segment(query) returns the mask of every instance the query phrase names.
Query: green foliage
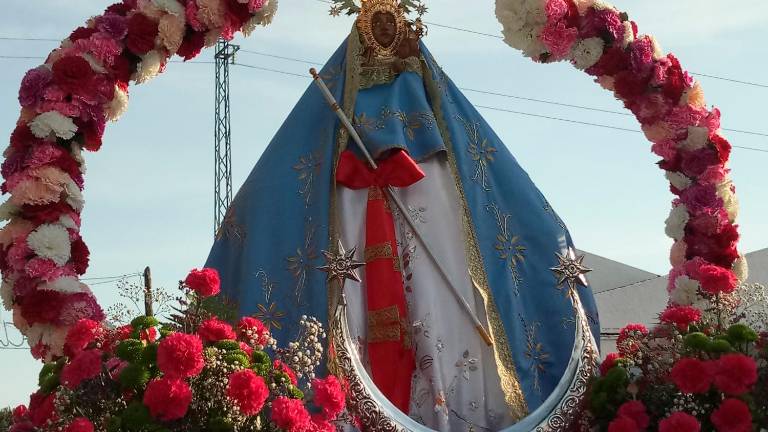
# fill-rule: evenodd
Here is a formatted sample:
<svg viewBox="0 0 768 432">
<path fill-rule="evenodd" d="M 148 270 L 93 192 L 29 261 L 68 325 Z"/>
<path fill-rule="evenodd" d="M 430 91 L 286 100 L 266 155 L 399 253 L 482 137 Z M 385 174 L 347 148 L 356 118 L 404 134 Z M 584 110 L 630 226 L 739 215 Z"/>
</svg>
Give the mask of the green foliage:
<svg viewBox="0 0 768 432">
<path fill-rule="evenodd" d="M 749 343 L 754 342 L 758 340 L 758 334 L 752 329 L 748 326 L 743 324 L 734 324 L 728 329 L 727 333 L 730 340 L 737 343 Z"/>
<path fill-rule="evenodd" d="M 50 375 L 55 373 L 56 363 L 45 363 L 41 369 L 38 376 L 38 384 L 42 386 L 43 383 Z"/>
<path fill-rule="evenodd" d="M 236 351 L 228 352 L 224 357 L 224 361 L 229 364 L 238 364 L 244 367 L 250 367 L 250 362 L 247 355 L 242 351 L 238 350 Z"/>
<path fill-rule="evenodd" d="M 234 431 L 234 426 L 230 422 L 225 419 L 221 417 L 216 417 L 209 420 L 208 425 L 208 430 L 211 432 L 230 432 Z"/>
<path fill-rule="evenodd" d="M 148 344 L 143 350 L 141 356 L 141 362 L 144 366 L 149 367 L 156 363 L 157 359 L 157 354 L 158 344 Z"/>
<path fill-rule="evenodd" d="M 148 408 L 138 401 L 132 401 L 123 412 L 121 418 L 121 426 L 123 430 L 132 431 L 142 431 L 145 426 L 153 422 L 150 414 Z"/>
<path fill-rule="evenodd" d="M 589 402 L 591 411 L 599 418 L 612 418 L 619 406 L 627 400 L 627 394 L 626 389 L 629 382 L 629 372 L 624 367 L 618 366 L 613 368 L 603 377 L 596 378 L 592 383 L 591 394 Z"/>
<path fill-rule="evenodd" d="M 121 359 L 133 363 L 138 361 L 141 359 L 144 349 L 144 344 L 140 341 L 136 339 L 127 339 L 121 342 L 117 347 L 116 352 L 117 356 Z"/>
<path fill-rule="evenodd" d="M 2 408 L 0 411 L 0 432 L 8 431 L 12 423 L 12 410 L 9 408 Z"/>
<path fill-rule="evenodd" d="M 262 351 L 255 351 L 252 356 L 253 362 L 256 364 L 271 366 L 272 362 L 268 354 Z"/>
<path fill-rule="evenodd" d="M 722 354 L 730 352 L 734 349 L 731 344 L 727 339 L 723 338 L 718 338 L 712 341 L 711 341 L 707 348 L 707 352 L 716 353 Z"/>
<path fill-rule="evenodd" d="M 304 398 L 304 394 L 298 387 L 291 385 L 288 390 L 289 391 L 289 395 L 291 398 L 298 399 L 302 399 Z"/>
<path fill-rule="evenodd" d="M 59 374 L 53 373 L 46 376 L 44 380 L 40 384 L 40 391 L 46 394 L 49 394 L 53 392 L 59 387 L 60 383 L 60 379 Z"/>
<path fill-rule="evenodd" d="M 233 340 L 224 340 L 216 342 L 214 346 L 219 349 L 227 351 L 240 350 L 240 346 L 238 342 Z"/>
<path fill-rule="evenodd" d="M 131 321 L 131 325 L 134 329 L 139 330 L 146 330 L 150 328 L 155 327 L 159 325 L 158 319 L 153 316 L 140 316 L 135 318 Z"/>
<path fill-rule="evenodd" d="M 119 432 L 122 430 L 121 417 L 115 416 L 114 417 L 110 417 L 108 421 L 107 422 L 106 431 L 109 432 Z"/>
<path fill-rule="evenodd" d="M 704 351 L 708 349 L 710 344 L 711 340 L 708 336 L 703 333 L 699 332 L 695 332 L 687 335 L 684 340 L 684 343 L 687 348 L 695 350 Z"/>
<path fill-rule="evenodd" d="M 152 377 L 148 369 L 142 365 L 133 363 L 135 364 L 130 364 L 123 369 L 119 377 L 119 380 L 124 389 L 140 389 L 146 386 L 146 385 Z"/>
</svg>

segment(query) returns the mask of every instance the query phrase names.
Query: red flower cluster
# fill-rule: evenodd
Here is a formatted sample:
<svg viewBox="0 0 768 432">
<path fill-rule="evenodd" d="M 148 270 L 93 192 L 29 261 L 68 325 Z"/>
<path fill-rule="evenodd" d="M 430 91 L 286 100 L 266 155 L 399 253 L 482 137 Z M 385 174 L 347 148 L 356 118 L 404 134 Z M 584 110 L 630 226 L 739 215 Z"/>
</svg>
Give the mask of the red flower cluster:
<svg viewBox="0 0 768 432">
<path fill-rule="evenodd" d="M 713 380 L 711 364 L 694 358 L 681 358 L 674 366 L 671 371 L 670 376 L 675 385 L 684 393 L 704 393 L 708 391 L 711 386 Z"/>
<path fill-rule="evenodd" d="M 226 392 L 227 396 L 235 402 L 243 414 L 248 415 L 254 415 L 260 412 L 269 394 L 269 390 L 263 378 L 257 375 L 253 370 L 247 369 L 230 374 Z"/>
<path fill-rule="evenodd" d="M 752 426 L 752 416 L 748 406 L 743 401 L 736 399 L 727 399 L 721 403 L 719 408 L 713 412 L 710 419 L 716 428 L 718 432 L 750 432 L 753 430 Z"/>
<path fill-rule="evenodd" d="M 343 390 L 341 384 L 335 376 L 331 375 L 324 379 L 314 379 L 312 382 L 312 388 L 314 392 L 314 403 L 321 408 L 325 420 L 332 420 L 342 413 L 345 407 L 345 395 Z"/>
<path fill-rule="evenodd" d="M 659 424 L 659 432 L 700 432 L 702 426 L 696 418 L 686 413 L 681 412 L 677 412 L 664 419 Z"/>
<path fill-rule="evenodd" d="M 270 335 L 269 333 L 269 329 L 264 323 L 257 319 L 252 317 L 242 317 L 237 326 L 238 335 L 243 340 L 251 343 L 255 345 L 259 345 L 266 346 Z"/>
<path fill-rule="evenodd" d="M 94 432 L 94 426 L 86 417 L 80 417 L 73 420 L 64 430 L 64 432 Z"/>
<path fill-rule="evenodd" d="M 311 424 L 311 418 L 302 401 L 297 399 L 293 399 L 281 396 L 272 401 L 271 419 L 279 428 L 287 432 L 307 432 Z"/>
<path fill-rule="evenodd" d="M 702 315 L 700 310 L 691 306 L 670 306 L 660 315 L 660 321 L 663 323 L 675 325 L 680 332 L 684 332 L 688 331 L 689 326 L 697 322 L 701 319 Z"/>
<path fill-rule="evenodd" d="M 172 333 L 160 341 L 157 351 L 157 363 L 158 367 L 166 376 L 180 379 L 192 377 L 198 375 L 202 370 L 204 366 L 203 351 L 203 345 L 201 340 L 198 336 L 179 333 Z"/>
<path fill-rule="evenodd" d="M 77 322 L 69 331 L 67 335 L 64 350 L 65 354 L 69 356 L 74 356 L 82 351 L 92 343 L 105 336 L 105 331 L 101 324 L 95 321 L 88 319 L 84 319 Z"/>
<path fill-rule="evenodd" d="M 236 335 L 231 325 L 216 318 L 210 318 L 202 323 L 198 328 L 197 333 L 200 336 L 204 342 L 214 343 L 223 340 L 232 340 L 236 339 Z"/>
<path fill-rule="evenodd" d="M 609 353 L 603 361 L 600 366 L 600 371 L 602 376 L 605 376 L 610 370 L 616 366 L 617 362 L 621 357 L 619 353 Z"/>
<path fill-rule="evenodd" d="M 708 293 L 714 295 L 721 293 L 726 294 L 733 292 L 736 288 L 738 284 L 738 280 L 732 271 L 723 268 L 715 265 L 705 264 L 698 269 L 698 279 L 703 290 Z"/>
<path fill-rule="evenodd" d="M 220 286 L 221 284 L 218 272 L 215 269 L 206 268 L 199 270 L 192 270 L 184 281 L 185 285 L 202 297 L 208 297 L 216 295 L 220 292 Z"/>
<path fill-rule="evenodd" d="M 291 382 L 294 386 L 298 384 L 298 380 L 296 374 L 290 367 L 280 360 L 276 359 L 273 363 L 273 369 L 280 371 L 286 374 L 289 378 Z"/>
<path fill-rule="evenodd" d="M 638 432 L 647 428 L 650 423 L 650 418 L 647 413 L 645 405 L 639 401 L 630 401 L 621 405 L 617 412 L 617 416 L 609 425 L 608 432 Z"/>
<path fill-rule="evenodd" d="M 714 385 L 721 391 L 727 395 L 732 396 L 738 396 L 748 392 L 758 379 L 758 374 L 757 365 L 754 359 L 748 356 L 741 354 L 726 354 L 717 361 L 714 376 Z"/>
<path fill-rule="evenodd" d="M 620 354 L 623 356 L 630 356 L 635 353 L 636 353 L 639 348 L 639 342 L 649 334 L 648 329 L 642 324 L 629 324 L 621 329 L 618 336 L 616 344 Z"/>
<path fill-rule="evenodd" d="M 60 379 L 65 386 L 70 389 L 76 389 L 83 381 L 94 378 L 100 374 L 102 363 L 102 352 L 96 349 L 92 349 L 80 353 L 64 366 L 61 372 Z"/>
<path fill-rule="evenodd" d="M 170 421 L 182 418 L 186 415 L 189 406 L 192 400 L 192 392 L 188 384 L 182 380 L 168 377 L 164 377 L 152 381 L 148 384 L 143 397 L 143 402 L 148 408 L 152 416 L 159 420 L 166 421 Z"/>
</svg>

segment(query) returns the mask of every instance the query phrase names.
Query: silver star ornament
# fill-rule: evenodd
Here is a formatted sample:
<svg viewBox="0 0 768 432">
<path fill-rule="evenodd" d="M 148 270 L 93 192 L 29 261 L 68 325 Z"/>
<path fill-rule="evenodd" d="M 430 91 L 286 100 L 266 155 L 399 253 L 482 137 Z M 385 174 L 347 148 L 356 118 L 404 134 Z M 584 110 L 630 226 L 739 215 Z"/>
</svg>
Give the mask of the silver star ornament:
<svg viewBox="0 0 768 432">
<path fill-rule="evenodd" d="M 576 285 L 580 285 L 586 287 L 588 284 L 585 275 L 593 270 L 583 265 L 585 255 L 577 256 L 572 248 L 569 248 L 565 254 L 556 253 L 559 263 L 556 267 L 550 268 L 555 274 L 558 279 L 557 286 L 559 287 L 565 283 L 569 286 L 569 294 L 576 289 Z"/>
<path fill-rule="evenodd" d="M 342 286 L 347 279 L 359 282 L 362 281 L 356 270 L 366 264 L 363 262 L 357 261 L 354 257 L 357 247 L 353 248 L 348 252 L 344 250 L 343 246 L 340 241 L 337 253 L 326 251 L 321 251 L 326 259 L 326 265 L 316 268 L 328 274 L 328 282 L 338 278 Z"/>
</svg>

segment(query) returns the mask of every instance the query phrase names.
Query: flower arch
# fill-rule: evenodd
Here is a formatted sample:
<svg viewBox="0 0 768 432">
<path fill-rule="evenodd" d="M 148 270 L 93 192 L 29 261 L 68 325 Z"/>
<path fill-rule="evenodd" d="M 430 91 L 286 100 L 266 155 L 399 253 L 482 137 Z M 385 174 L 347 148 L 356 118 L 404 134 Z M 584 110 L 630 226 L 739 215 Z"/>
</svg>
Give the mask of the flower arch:
<svg viewBox="0 0 768 432">
<path fill-rule="evenodd" d="M 238 30 L 249 35 L 257 26 L 269 24 L 277 9 L 277 0 L 124 0 L 108 7 L 101 15 L 91 18 L 86 25 L 76 29 L 49 55 L 44 64 L 26 73 L 19 92 L 21 114 L 10 140 L 1 169 L 4 182 L 0 188 L 11 196 L 0 208 L 0 217 L 8 222 L 0 233 L 0 266 L 3 276 L 1 292 L 4 308 L 13 311 L 13 323 L 25 334 L 36 358 L 49 359 L 62 355 L 68 329 L 81 319 L 104 320 L 104 314 L 88 286 L 79 281 L 89 265 L 89 251 L 80 234 L 85 165 L 82 150 L 99 151 L 107 121 L 116 121 L 127 107 L 129 83 L 141 84 L 160 74 L 173 54 L 189 60 L 222 37 L 230 41 Z"/>
<path fill-rule="evenodd" d="M 35 358 L 49 358 L 61 355 L 68 328 L 82 318 L 101 320 L 105 317 L 90 289 L 78 279 L 88 268 L 89 250 L 80 235 L 85 166 L 82 150 L 98 151 L 107 120 L 116 120 L 127 107 L 129 83 L 144 83 L 163 71 L 166 63 L 174 53 L 188 60 L 221 37 L 230 40 L 238 30 L 248 34 L 259 25 L 269 25 L 277 7 L 277 0 L 122 0 L 74 31 L 42 64 L 25 75 L 19 94 L 21 113 L 2 164 L 2 191 L 11 197 L 0 208 L 0 216 L 9 223 L 0 231 L 0 265 L 3 275 L 1 294 L 5 308 L 13 311 L 14 324 L 27 336 Z M 745 260 L 737 254 L 736 199 L 726 166 L 731 148 L 719 130 L 719 110 L 706 108 L 701 87 L 684 71 L 673 54 L 663 55 L 652 36 L 637 36 L 637 26 L 624 14 L 600 0 L 496 0 L 496 14 L 504 28 L 505 42 L 539 62 L 567 60 L 592 76 L 603 87 L 614 92 L 636 116 L 657 155 L 676 196 L 666 231 L 675 241 L 672 248 L 670 282 L 671 304 L 692 304 L 698 297 L 730 292 L 746 277 Z"/>
<path fill-rule="evenodd" d="M 739 237 L 736 222 L 738 205 L 727 165 L 732 147 L 720 131 L 720 112 L 717 108 L 707 109 L 701 86 L 683 68 L 674 55 L 664 54 L 653 36 L 638 35 L 638 27 L 628 16 L 603 0 L 496 0 L 496 15 L 503 28 L 505 42 L 536 62 L 569 61 L 578 69 L 592 76 L 601 87 L 612 92 L 636 117 L 655 154 L 662 158 L 658 165 L 664 171 L 674 197 L 670 215 L 666 222 L 666 234 L 674 240 L 670 254 L 671 270 L 669 276 L 670 310 L 682 306 L 701 305 L 701 301 L 732 293 L 747 276 L 746 260 L 736 250 Z"/>
</svg>

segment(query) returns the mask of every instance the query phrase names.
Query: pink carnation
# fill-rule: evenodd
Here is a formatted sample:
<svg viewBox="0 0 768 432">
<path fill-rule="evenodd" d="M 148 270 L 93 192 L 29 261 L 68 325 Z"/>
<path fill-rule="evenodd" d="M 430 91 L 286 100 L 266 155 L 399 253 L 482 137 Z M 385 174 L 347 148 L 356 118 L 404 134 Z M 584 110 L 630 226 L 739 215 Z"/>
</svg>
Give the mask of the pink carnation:
<svg viewBox="0 0 768 432">
<path fill-rule="evenodd" d="M 157 363 L 158 367 L 166 376 L 174 378 L 186 378 L 198 375 L 202 370 L 204 366 L 203 351 L 203 345 L 201 340 L 198 336 L 179 333 L 173 333 L 160 341 L 157 352 Z"/>
<path fill-rule="evenodd" d="M 608 432 L 640 432 L 640 429 L 636 422 L 630 418 L 620 416 L 611 421 L 608 427 Z"/>
<path fill-rule="evenodd" d="M 237 328 L 239 337 L 244 341 L 250 343 L 263 346 L 267 344 L 269 336 L 269 328 L 261 321 L 252 317 L 244 317 L 240 319 Z"/>
<path fill-rule="evenodd" d="M 548 22 L 552 23 L 560 20 L 566 16 L 569 12 L 569 8 L 568 4 L 566 0 L 546 0 L 545 11 L 547 18 Z"/>
<path fill-rule="evenodd" d="M 42 99 L 45 90 L 50 84 L 53 79 L 53 74 L 48 68 L 41 66 L 37 68 L 29 70 L 23 79 L 19 93 L 19 101 L 22 107 L 32 108 L 38 104 Z"/>
<path fill-rule="evenodd" d="M 108 35 L 115 40 L 121 40 L 127 36 L 128 30 L 128 21 L 126 17 L 113 13 L 109 13 L 104 15 L 97 17 L 95 21 L 95 25 L 98 30 Z"/>
<path fill-rule="evenodd" d="M 625 417 L 633 420 L 640 429 L 644 429 L 648 427 L 650 423 L 650 418 L 647 413 L 645 405 L 639 401 L 628 401 L 620 406 L 617 415 L 621 417 Z"/>
<path fill-rule="evenodd" d="M 66 296 L 63 304 L 61 308 L 61 313 L 57 322 L 63 325 L 70 326 L 82 319 L 91 319 L 97 321 L 103 321 L 105 317 L 104 313 L 94 296 L 88 292 L 80 292 Z"/>
<path fill-rule="evenodd" d="M 177 420 L 184 417 L 192 400 L 192 392 L 188 384 L 182 380 L 165 377 L 152 381 L 148 384 L 143 398 L 143 402 L 148 408 L 152 416 L 158 420 L 167 421 Z"/>
<path fill-rule="evenodd" d="M 89 319 L 84 319 L 79 321 L 69 329 L 64 347 L 65 355 L 73 356 L 82 351 L 99 338 L 104 337 L 104 330 L 100 323 Z"/>
<path fill-rule="evenodd" d="M 236 336 L 232 326 L 227 323 L 216 318 L 210 318 L 202 323 L 197 330 L 197 334 L 202 338 L 204 342 L 209 342 L 211 343 L 223 340 L 234 340 Z"/>
<path fill-rule="evenodd" d="M 253 355 L 254 350 L 251 346 L 241 341 L 239 342 L 240 350 L 241 350 L 246 353 L 249 357 Z"/>
<path fill-rule="evenodd" d="M 750 432 L 753 430 L 752 417 L 749 407 L 743 401 L 736 399 L 727 399 L 721 403 L 720 407 L 709 416 L 711 420 L 718 432 Z"/>
<path fill-rule="evenodd" d="M 732 396 L 738 396 L 745 393 L 757 382 L 758 376 L 757 364 L 753 358 L 745 355 L 736 353 L 723 355 L 716 363 L 714 381 L 716 387 L 725 394 Z"/>
<path fill-rule="evenodd" d="M 653 66 L 653 47 L 651 39 L 648 37 L 644 37 L 633 42 L 630 46 L 631 65 L 634 72 L 644 75 L 650 72 Z"/>
<path fill-rule="evenodd" d="M 102 362 L 101 363 L 102 352 L 95 349 L 82 352 L 72 359 L 69 363 L 65 365 L 61 372 L 60 378 L 62 383 L 68 388 L 74 390 L 84 381 L 94 378 L 100 374 Z"/>
<path fill-rule="evenodd" d="M 94 432 L 94 427 L 92 423 L 88 419 L 84 417 L 78 417 L 71 422 L 64 430 L 64 432 Z"/>
<path fill-rule="evenodd" d="M 690 306 L 670 306 L 661 314 L 660 318 L 661 322 L 674 325 L 682 332 L 686 332 L 690 325 L 700 320 L 702 316 L 700 309 Z"/>
<path fill-rule="evenodd" d="M 326 420 L 333 420 L 344 410 L 345 404 L 345 394 L 339 381 L 335 376 L 331 375 L 322 380 L 316 378 L 312 382 L 312 388 L 314 392 L 314 403 L 321 408 L 324 416 Z"/>
<path fill-rule="evenodd" d="M 708 391 L 713 380 L 711 364 L 694 358 L 681 358 L 674 366 L 671 371 L 670 376 L 673 382 L 682 392 L 691 394 L 696 393 L 704 393 Z"/>
<path fill-rule="evenodd" d="M 578 36 L 578 32 L 575 28 L 569 27 L 562 21 L 548 23 L 541 32 L 539 37 L 541 41 L 545 46 L 554 59 L 564 59 L 569 53 Z"/>
<path fill-rule="evenodd" d="M 220 280 L 218 272 L 214 269 L 206 268 L 199 270 L 192 270 L 183 283 L 202 297 L 208 297 L 216 295 L 220 292 Z"/>
<path fill-rule="evenodd" d="M 273 401 L 271 413 L 273 422 L 281 429 L 288 432 L 304 432 L 309 426 L 311 421 L 310 416 L 302 401 L 297 399 L 291 399 L 283 396 L 279 396 Z"/>
<path fill-rule="evenodd" d="M 723 206 L 723 200 L 718 195 L 715 185 L 701 185 L 695 184 L 682 191 L 680 197 L 681 201 L 687 206 L 692 213 L 697 213 L 706 209 L 715 208 L 719 208 Z"/>
<path fill-rule="evenodd" d="M 235 402 L 242 413 L 249 416 L 258 414 L 261 410 L 269 394 L 269 390 L 263 378 L 259 376 L 252 370 L 248 369 L 244 369 L 230 375 L 226 391 L 227 396 Z"/>
<path fill-rule="evenodd" d="M 686 413 L 680 412 L 675 412 L 668 417 L 662 420 L 659 424 L 659 432 L 700 432 L 702 426 L 696 418 Z"/>
<path fill-rule="evenodd" d="M 732 271 L 715 265 L 705 264 L 699 268 L 697 280 L 700 282 L 703 291 L 713 295 L 720 293 L 730 293 L 734 291 L 738 284 L 738 279 Z"/>
</svg>

